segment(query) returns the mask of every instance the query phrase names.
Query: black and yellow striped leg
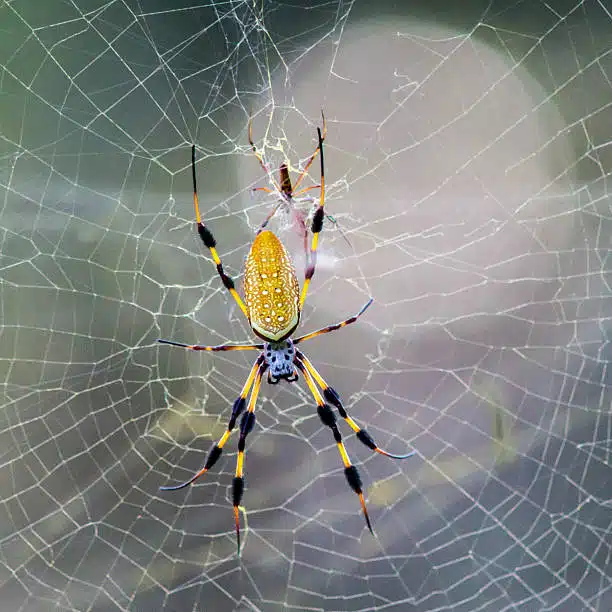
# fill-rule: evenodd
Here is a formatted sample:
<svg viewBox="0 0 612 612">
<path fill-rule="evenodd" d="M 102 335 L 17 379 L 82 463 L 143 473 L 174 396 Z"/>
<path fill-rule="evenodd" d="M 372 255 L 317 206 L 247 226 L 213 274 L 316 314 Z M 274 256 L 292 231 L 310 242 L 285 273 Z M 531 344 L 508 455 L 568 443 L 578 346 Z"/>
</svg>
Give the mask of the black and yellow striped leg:
<svg viewBox="0 0 612 612">
<path fill-rule="evenodd" d="M 246 438 L 253 428 L 255 423 L 255 416 L 254 411 L 257 398 L 259 393 L 262 377 L 268 366 L 262 361 L 258 366 L 253 385 L 247 411 L 242 418 L 240 426 L 240 436 L 238 446 L 238 454 L 235 475 L 232 482 L 232 497 L 234 512 L 238 556 L 240 553 L 240 537 L 239 508 L 244 490 L 244 461 L 246 442 Z"/>
<path fill-rule="evenodd" d="M 324 163 L 323 138 L 320 128 L 317 128 L 318 138 L 318 146 L 320 158 L 321 177 L 320 186 L 320 198 L 319 205 L 314 214 L 311 228 L 312 238 L 308 265 L 305 272 L 305 278 L 300 297 L 300 309 L 303 307 L 311 280 L 314 274 L 316 266 L 316 255 L 318 246 L 319 234 L 322 230 L 325 213 L 324 212 L 325 188 Z"/>
<path fill-rule="evenodd" d="M 373 535 L 373 531 L 364 498 L 361 479 L 357 469 L 351 462 L 342 440 L 342 437 L 338 429 L 335 416 L 329 405 L 325 403 L 310 373 L 301 360 L 297 358 L 295 362 L 298 368 L 302 371 L 305 380 L 317 404 L 317 408 L 318 414 L 322 422 L 331 429 L 345 467 L 344 472 L 348 483 L 352 490 L 358 495 L 361 505 L 365 520 L 369 530 Z"/>
<path fill-rule="evenodd" d="M 311 339 L 316 337 L 339 329 L 357 321 L 360 316 L 366 311 L 373 302 L 373 298 L 370 298 L 357 314 L 339 323 L 330 325 L 293 340 L 294 345 Z"/>
<path fill-rule="evenodd" d="M 355 433 L 357 438 L 366 446 L 370 449 L 382 455 L 395 459 L 405 459 L 413 456 L 416 452 L 415 450 L 403 455 L 398 455 L 390 453 L 378 447 L 374 440 L 365 428 L 361 428 L 352 418 L 344 408 L 337 392 L 325 382 L 310 360 L 300 351 L 296 349 L 296 357 L 303 365 L 311 376 L 322 389 L 325 400 L 337 408 L 341 417 L 343 418 Z"/>
<path fill-rule="evenodd" d="M 222 454 L 222 450 L 230 435 L 235 426 L 237 418 L 244 410 L 246 403 L 246 398 L 264 360 L 263 354 L 257 359 L 252 368 L 239 396 L 235 401 L 233 407 L 226 431 L 210 451 L 204 466 L 188 480 L 178 485 L 170 486 L 162 486 L 159 490 L 168 491 L 178 490 L 188 486 L 209 470 L 217 461 Z"/>
<path fill-rule="evenodd" d="M 196 351 L 208 351 L 212 352 L 233 351 L 258 350 L 263 350 L 264 346 L 263 344 L 258 344 L 218 345 L 213 346 L 193 345 L 186 344 L 164 339 L 158 339 L 159 343 L 180 347 Z"/>
<path fill-rule="evenodd" d="M 248 312 L 244 303 L 237 291 L 233 279 L 225 273 L 221 260 L 216 249 L 216 240 L 211 232 L 202 221 L 199 206 L 196 177 L 195 162 L 196 147 L 192 144 L 192 175 L 194 204 L 198 233 L 205 246 L 209 249 L 219 275 L 225 287 L 229 291 L 244 314 L 248 319 Z"/>
</svg>

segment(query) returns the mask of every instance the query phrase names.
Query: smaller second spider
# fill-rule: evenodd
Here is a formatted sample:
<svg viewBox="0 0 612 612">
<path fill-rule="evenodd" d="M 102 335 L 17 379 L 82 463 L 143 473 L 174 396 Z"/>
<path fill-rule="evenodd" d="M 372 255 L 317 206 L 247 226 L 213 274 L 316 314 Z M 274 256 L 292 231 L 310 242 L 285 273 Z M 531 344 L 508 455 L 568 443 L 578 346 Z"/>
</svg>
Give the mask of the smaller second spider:
<svg viewBox="0 0 612 612">
<path fill-rule="evenodd" d="M 287 162 L 280 164 L 279 173 L 279 183 L 274 179 L 273 175 L 253 141 L 252 132 L 252 120 L 249 121 L 248 132 L 249 143 L 262 168 L 271 181 L 273 188 L 265 187 L 256 187 L 252 191 L 261 191 L 278 196 L 278 201 L 258 229 L 258 233 L 265 229 L 272 218 L 281 210 L 286 213 L 290 220 L 290 224 L 298 234 L 302 236 L 304 252 L 307 260 L 309 256 L 308 239 L 308 229 L 309 213 L 302 210 L 297 206 L 302 200 L 301 196 L 307 192 L 321 188 L 320 184 L 312 185 L 298 189 L 306 176 L 310 167 L 321 150 L 321 146 L 327 134 L 327 127 L 324 115 L 321 111 L 323 128 L 320 143 L 310 157 L 294 184 L 291 179 Z M 352 246 L 345 233 L 339 226 L 337 221 L 332 215 L 326 214 L 325 218 L 335 225 L 349 246 Z M 316 199 L 307 198 L 308 202 L 312 203 L 316 209 Z"/>
</svg>

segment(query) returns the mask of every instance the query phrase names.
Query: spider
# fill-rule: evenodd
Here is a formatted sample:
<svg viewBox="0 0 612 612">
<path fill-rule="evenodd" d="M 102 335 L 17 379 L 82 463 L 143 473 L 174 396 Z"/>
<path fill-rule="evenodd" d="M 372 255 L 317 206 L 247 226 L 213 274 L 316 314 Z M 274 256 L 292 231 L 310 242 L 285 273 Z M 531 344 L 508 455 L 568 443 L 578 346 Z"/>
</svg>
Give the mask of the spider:
<svg viewBox="0 0 612 612">
<path fill-rule="evenodd" d="M 248 140 L 254 154 L 263 170 L 270 179 L 273 185 L 273 189 L 266 187 L 255 187 L 252 191 L 261 191 L 279 196 L 279 201 L 272 209 L 258 229 L 258 233 L 264 230 L 270 221 L 282 207 L 292 219 L 292 223 L 303 238 L 304 252 L 308 258 L 307 215 L 295 206 L 295 198 L 309 191 L 320 188 L 322 185 L 312 185 L 296 191 L 300 184 L 307 174 L 310 167 L 319 153 L 321 146 L 319 144 L 309 159 L 294 184 L 292 184 L 287 163 L 282 163 L 279 169 L 279 183 L 272 178 L 272 174 L 254 143 L 252 135 L 252 122 L 250 119 L 248 127 Z M 339 226 L 337 221 L 332 215 L 326 214 L 325 217 L 337 227 L 347 244 L 351 246 L 350 242 Z M 327 132 L 325 116 L 321 111 L 323 128 L 321 143 L 325 140 Z"/>
<path fill-rule="evenodd" d="M 201 218 L 198 201 L 195 164 L 196 148 L 193 144 L 191 159 L 194 203 L 198 234 L 209 251 L 223 284 L 230 293 L 248 320 L 252 331 L 264 342 L 255 344 L 226 344 L 214 346 L 193 345 L 160 339 L 159 342 L 196 351 L 234 351 L 255 350 L 260 351 L 233 406 L 226 431 L 212 447 L 203 467 L 188 480 L 178 485 L 161 487 L 162 491 L 177 490 L 189 486 L 214 466 L 222 454 L 222 450 L 241 415 L 237 463 L 232 485 L 232 494 L 238 555 L 240 554 L 240 535 L 239 508 L 244 490 L 244 466 L 246 439 L 255 424 L 255 407 L 263 376 L 267 371 L 267 383 L 276 384 L 283 379 L 290 383 L 297 381 L 300 371 L 317 405 L 318 414 L 322 422 L 331 429 L 343 463 L 346 481 L 359 498 L 368 529 L 373 533 L 363 494 L 361 478 L 356 467 L 351 463 L 336 422 L 333 406 L 356 434 L 357 438 L 371 450 L 394 459 L 403 459 L 412 456 L 416 451 L 403 455 L 394 455 L 379 448 L 369 433 L 355 422 L 344 407 L 337 392 L 328 385 L 308 358 L 298 347 L 303 342 L 339 329 L 356 322 L 372 303 L 372 298 L 354 315 L 341 322 L 333 324 L 294 339 L 290 338 L 300 322 L 300 316 L 315 269 L 318 240 L 323 225 L 325 188 L 323 146 L 324 137 L 318 127 L 318 150 L 320 154 L 321 174 L 320 200 L 312 221 L 312 238 L 310 250 L 310 262 L 305 269 L 305 278 L 301 291 L 292 260 L 278 237 L 271 231 L 260 231 L 255 237 L 246 260 L 244 275 L 244 301 L 240 296 L 231 277 L 226 274 L 216 248 L 216 240 Z"/>
</svg>

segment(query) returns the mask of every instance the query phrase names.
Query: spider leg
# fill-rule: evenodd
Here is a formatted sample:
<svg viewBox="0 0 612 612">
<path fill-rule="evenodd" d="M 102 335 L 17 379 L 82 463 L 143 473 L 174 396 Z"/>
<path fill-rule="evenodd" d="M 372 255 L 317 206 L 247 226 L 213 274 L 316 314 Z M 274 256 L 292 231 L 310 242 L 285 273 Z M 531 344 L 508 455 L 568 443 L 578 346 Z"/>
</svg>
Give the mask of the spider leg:
<svg viewBox="0 0 612 612">
<path fill-rule="evenodd" d="M 197 187 L 195 164 L 196 147 L 192 144 L 192 175 L 194 204 L 198 233 L 205 246 L 209 249 L 219 275 L 225 287 L 229 291 L 248 320 L 248 311 L 243 301 L 236 290 L 233 279 L 225 273 L 221 260 L 216 249 L 216 241 L 212 233 L 202 221 L 199 206 Z"/>
<path fill-rule="evenodd" d="M 390 453 L 378 447 L 374 440 L 365 428 L 361 428 L 351 417 L 343 406 L 338 394 L 333 388 L 328 385 L 307 357 L 300 351 L 296 349 L 296 358 L 300 361 L 311 376 L 322 389 L 325 400 L 337 408 L 340 415 L 347 423 L 356 434 L 357 438 L 366 446 L 370 449 L 382 455 L 395 459 L 406 459 L 416 454 L 416 449 L 404 455 L 398 455 Z"/>
<path fill-rule="evenodd" d="M 277 212 L 281 206 L 283 206 L 284 202 L 285 201 L 281 200 L 275 206 L 260 226 L 257 232 L 257 234 L 258 234 L 265 229 L 271 219 Z"/>
<path fill-rule="evenodd" d="M 263 344 L 258 344 L 218 345 L 214 346 L 192 345 L 186 344 L 164 339 L 158 339 L 157 342 L 164 344 L 180 347 L 196 351 L 210 351 L 214 352 L 227 351 L 258 350 L 263 350 L 264 346 Z"/>
<path fill-rule="evenodd" d="M 257 149 L 254 143 L 252 136 L 252 121 L 253 120 L 249 119 L 248 130 L 248 140 L 253 152 L 260 164 L 260 165 L 264 172 L 269 178 L 277 191 L 282 192 L 281 188 L 272 177 L 270 170 L 265 163 L 262 156 Z M 261 190 L 271 192 L 273 191 L 267 188 L 257 188 L 253 190 Z"/>
<path fill-rule="evenodd" d="M 321 111 L 322 120 L 323 126 L 323 132 L 322 136 L 319 140 L 319 144 L 312 155 L 309 159 L 306 165 L 293 186 L 293 191 L 297 188 L 303 179 L 306 175 L 311 165 L 320 151 L 322 142 L 324 141 L 327 134 L 327 129 L 325 117 L 323 111 Z M 319 187 L 318 185 L 316 186 L 310 187 L 302 190 L 297 193 L 302 193 L 305 191 Z M 297 195 L 294 191 L 293 196 Z"/>
<path fill-rule="evenodd" d="M 262 359 L 258 364 L 258 368 L 254 380 L 247 411 L 243 415 L 240 426 L 240 436 L 238 444 L 238 454 L 235 475 L 232 482 L 232 496 L 234 512 L 238 556 L 240 553 L 240 537 L 239 508 L 244 490 L 244 479 L 243 474 L 246 438 L 252 429 L 255 423 L 255 416 L 254 411 L 257 398 L 259 393 L 262 377 L 268 366 Z"/>
<path fill-rule="evenodd" d="M 294 198 L 308 191 L 320 188 L 320 185 L 312 185 L 295 192 L 293 192 L 292 195 Z"/>
<path fill-rule="evenodd" d="M 188 480 L 178 485 L 159 487 L 163 491 L 172 491 L 184 488 L 191 484 L 210 469 L 217 461 L 221 455 L 223 447 L 227 441 L 236 423 L 237 418 L 244 410 L 248 393 L 255 380 L 264 358 L 261 354 L 252 367 L 248 377 L 239 396 L 235 401 L 233 407 L 226 431 L 218 441 L 212 448 L 207 458 L 205 465 Z"/>
<path fill-rule="evenodd" d="M 373 298 L 370 298 L 357 314 L 339 323 L 333 324 L 293 340 L 294 345 L 309 340 L 313 338 L 336 330 L 353 323 L 366 311 L 373 302 Z"/>
<path fill-rule="evenodd" d="M 305 301 L 309 285 L 314 274 L 316 265 L 316 253 L 318 245 L 319 234 L 323 226 L 323 222 L 325 214 L 324 211 L 325 185 L 324 165 L 323 138 L 320 128 L 317 128 L 319 146 L 318 146 L 320 157 L 321 178 L 320 185 L 320 197 L 319 204 L 313 217 L 311 229 L 312 236 L 309 262 L 305 272 L 305 278 L 300 297 L 300 309 L 302 308 Z"/>
<path fill-rule="evenodd" d="M 331 429 L 339 450 L 344 466 L 345 476 L 350 487 L 357 494 L 359 498 L 366 523 L 370 532 L 373 534 L 373 530 L 367 510 L 362 488 L 362 482 L 356 466 L 352 465 L 336 423 L 336 418 L 329 405 L 325 403 L 308 369 L 298 356 L 294 362 L 302 372 L 305 380 L 317 404 L 317 410 L 321 421 Z"/>
</svg>

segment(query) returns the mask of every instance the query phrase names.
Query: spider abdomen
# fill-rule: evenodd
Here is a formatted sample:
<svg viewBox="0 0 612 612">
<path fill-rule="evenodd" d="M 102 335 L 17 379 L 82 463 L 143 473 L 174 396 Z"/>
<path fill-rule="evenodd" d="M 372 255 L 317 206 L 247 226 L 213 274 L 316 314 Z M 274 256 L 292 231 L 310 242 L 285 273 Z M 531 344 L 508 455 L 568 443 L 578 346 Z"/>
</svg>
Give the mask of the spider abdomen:
<svg viewBox="0 0 612 612">
<path fill-rule="evenodd" d="M 298 325 L 300 316 L 299 299 L 299 285 L 291 258 L 277 236 L 270 231 L 263 231 L 258 234 L 253 242 L 246 261 L 244 277 L 244 293 L 250 324 L 254 332 L 263 339 L 273 342 L 277 342 L 289 336 Z"/>
</svg>

